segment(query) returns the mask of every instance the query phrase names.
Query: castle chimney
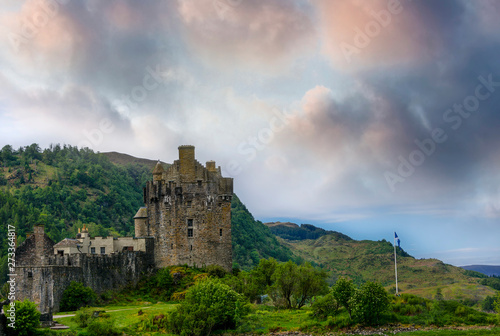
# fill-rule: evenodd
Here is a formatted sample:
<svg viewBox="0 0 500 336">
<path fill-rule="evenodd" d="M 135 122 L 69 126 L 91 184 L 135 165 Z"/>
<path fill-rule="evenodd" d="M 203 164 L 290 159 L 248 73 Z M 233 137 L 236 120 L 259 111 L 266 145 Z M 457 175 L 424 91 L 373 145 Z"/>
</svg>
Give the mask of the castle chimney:
<svg viewBox="0 0 500 336">
<path fill-rule="evenodd" d="M 183 145 L 178 147 L 179 152 L 180 168 L 180 173 L 182 177 L 186 180 L 194 180 L 195 176 L 195 147 L 190 145 Z"/>
</svg>

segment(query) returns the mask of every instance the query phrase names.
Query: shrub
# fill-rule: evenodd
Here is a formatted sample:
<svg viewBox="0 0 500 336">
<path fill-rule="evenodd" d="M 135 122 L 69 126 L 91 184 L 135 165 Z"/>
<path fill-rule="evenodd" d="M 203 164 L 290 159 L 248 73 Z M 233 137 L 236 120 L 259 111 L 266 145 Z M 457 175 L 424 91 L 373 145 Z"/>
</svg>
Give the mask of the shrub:
<svg viewBox="0 0 500 336">
<path fill-rule="evenodd" d="M 96 295 L 92 289 L 88 287 L 86 287 L 81 283 L 72 281 L 68 287 L 64 290 L 60 306 L 60 311 L 73 311 L 78 309 L 78 308 L 92 304 L 96 298 Z"/>
<path fill-rule="evenodd" d="M 97 336 L 116 336 L 121 335 L 121 333 L 114 325 L 114 321 L 110 319 L 94 318 L 90 323 L 87 328 L 87 330 L 90 335 Z"/>
<path fill-rule="evenodd" d="M 206 267 L 206 270 L 208 274 L 210 277 L 219 278 L 223 278 L 228 274 L 224 268 L 222 266 L 218 265 L 210 265 Z"/>
<path fill-rule="evenodd" d="M 80 328 L 86 328 L 90 323 L 92 319 L 92 309 L 90 308 L 83 308 L 78 310 L 73 318 L 73 322 L 74 320 Z"/>
<path fill-rule="evenodd" d="M 329 294 L 326 295 L 315 300 L 312 305 L 312 316 L 318 319 L 324 320 L 329 316 L 333 316 L 338 312 L 339 306 L 337 301 L 330 292 Z"/>
<path fill-rule="evenodd" d="M 379 283 L 367 282 L 360 289 L 356 291 L 353 297 L 354 308 L 353 310 L 356 317 L 361 323 L 370 325 L 372 324 L 379 323 L 381 315 L 388 310 L 390 301 L 386 291 Z"/>
<path fill-rule="evenodd" d="M 15 330 L 7 326 L 7 331 L 9 335 L 17 335 L 21 336 L 30 335 L 35 335 L 36 329 L 39 325 L 40 313 L 37 309 L 36 304 L 27 300 L 21 301 L 15 301 L 15 309 L 16 307 L 15 316 Z M 8 319 L 6 323 L 11 323 Z M 6 310 L 9 308 L 5 307 L 3 308 Z"/>
<path fill-rule="evenodd" d="M 185 299 L 177 309 L 169 315 L 168 320 L 169 329 L 176 334 L 185 335 L 206 335 L 215 330 L 222 330 L 236 327 L 241 318 L 248 314 L 249 310 L 249 306 L 245 301 L 242 295 L 237 293 L 228 286 L 215 279 L 209 279 L 209 280 L 198 282 L 187 291 Z"/>
</svg>

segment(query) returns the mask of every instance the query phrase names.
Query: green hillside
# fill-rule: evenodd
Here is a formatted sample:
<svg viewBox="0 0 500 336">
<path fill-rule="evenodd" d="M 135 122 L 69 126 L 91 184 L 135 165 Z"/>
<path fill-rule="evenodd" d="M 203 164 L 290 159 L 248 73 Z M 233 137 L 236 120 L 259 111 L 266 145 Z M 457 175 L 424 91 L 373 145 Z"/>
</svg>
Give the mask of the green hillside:
<svg viewBox="0 0 500 336">
<path fill-rule="evenodd" d="M 6 144 L 0 151 L 0 219 L 3 224 L 0 228 L 0 282 L 6 281 L 7 225 L 15 225 L 19 244 L 25 239 L 27 233 L 33 230 L 34 224 L 44 224 L 46 231 L 50 238 L 57 242 L 66 237 L 75 237 L 78 228 L 86 224 L 93 236 L 130 236 L 134 234 L 134 225 L 133 218 L 139 207 L 143 206 L 142 189 L 146 182 L 152 178 L 151 171 L 157 161 L 137 158 L 124 154 L 113 152 L 99 154 L 87 149 L 80 149 L 66 145 L 53 145 L 43 150 L 36 144 L 16 149 Z M 233 252 L 235 261 L 240 267 L 248 268 L 254 265 L 261 258 L 273 257 L 279 260 L 288 260 L 292 255 L 290 250 L 278 243 L 267 227 L 260 222 L 256 221 L 235 195 L 232 206 L 233 220 Z"/>
<path fill-rule="evenodd" d="M 359 284 L 369 281 L 376 281 L 381 283 L 394 293 L 395 288 L 394 259 L 394 249 L 392 244 L 384 240 L 380 241 L 357 241 L 336 232 L 332 231 L 330 233 L 324 234 L 317 239 L 287 240 L 280 238 L 281 242 L 290 248 L 296 256 L 307 261 L 313 262 L 330 271 L 333 279 L 343 276 L 349 277 Z M 446 264 L 436 259 L 416 259 L 401 249 L 397 247 L 398 275 L 399 291 L 432 298 L 440 291 L 445 299 L 453 299 L 479 301 L 488 295 L 492 296 L 496 293 L 492 288 L 481 284 L 481 279 L 473 276 L 461 268 Z M 299 226 L 288 223 L 280 229 L 283 236 L 290 236 L 286 228 L 295 232 Z"/>
</svg>

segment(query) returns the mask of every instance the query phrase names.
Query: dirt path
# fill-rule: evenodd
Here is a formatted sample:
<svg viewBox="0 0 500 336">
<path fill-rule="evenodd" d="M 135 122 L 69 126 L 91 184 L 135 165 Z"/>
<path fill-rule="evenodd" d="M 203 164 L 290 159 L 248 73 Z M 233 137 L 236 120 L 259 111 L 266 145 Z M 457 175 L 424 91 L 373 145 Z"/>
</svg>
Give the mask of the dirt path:
<svg viewBox="0 0 500 336">
<path fill-rule="evenodd" d="M 110 310 L 106 311 L 106 313 L 120 311 L 132 310 L 139 309 L 147 309 L 152 307 L 141 307 L 139 308 L 132 308 L 124 309 L 114 310 Z M 68 317 L 72 317 L 76 315 L 74 314 L 69 314 L 65 315 L 54 315 L 53 318 L 54 319 Z"/>
</svg>

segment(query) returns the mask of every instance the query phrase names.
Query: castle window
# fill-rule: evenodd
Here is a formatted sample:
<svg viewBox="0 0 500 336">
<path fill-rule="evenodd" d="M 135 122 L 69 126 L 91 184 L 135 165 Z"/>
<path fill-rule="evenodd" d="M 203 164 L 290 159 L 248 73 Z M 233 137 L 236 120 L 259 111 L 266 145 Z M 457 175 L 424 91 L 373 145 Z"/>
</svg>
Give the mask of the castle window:
<svg viewBox="0 0 500 336">
<path fill-rule="evenodd" d="M 191 244 L 190 248 L 191 252 L 193 250 L 193 246 Z"/>
<path fill-rule="evenodd" d="M 27 273 L 28 278 L 32 278 L 33 276 L 33 275 L 32 271 L 28 271 L 28 275 Z"/>
<path fill-rule="evenodd" d="M 198 180 L 197 183 L 198 183 L 198 187 L 202 187 L 202 180 Z"/>
<path fill-rule="evenodd" d="M 193 219 L 188 219 L 187 222 L 187 226 L 189 227 L 193 227 Z"/>
<path fill-rule="evenodd" d="M 96 253 L 95 248 L 96 247 L 91 247 L 91 254 L 95 254 Z"/>
<path fill-rule="evenodd" d="M 173 244 L 171 244 L 171 249 L 173 249 Z"/>
<path fill-rule="evenodd" d="M 192 238 L 193 236 L 193 229 L 191 228 L 189 229 L 188 230 L 188 238 Z"/>
<path fill-rule="evenodd" d="M 186 201 L 186 203 L 187 207 L 191 207 L 192 205 L 192 201 Z"/>
<path fill-rule="evenodd" d="M 224 230 L 220 229 L 220 233 L 219 231 L 221 237 L 222 237 L 222 233 L 223 231 Z"/>
<path fill-rule="evenodd" d="M 101 247 L 100 249 L 100 253 L 103 254 L 105 254 L 105 247 Z"/>
<path fill-rule="evenodd" d="M 57 250 L 57 254 L 60 256 L 63 256 L 64 254 L 64 250 Z"/>
</svg>

